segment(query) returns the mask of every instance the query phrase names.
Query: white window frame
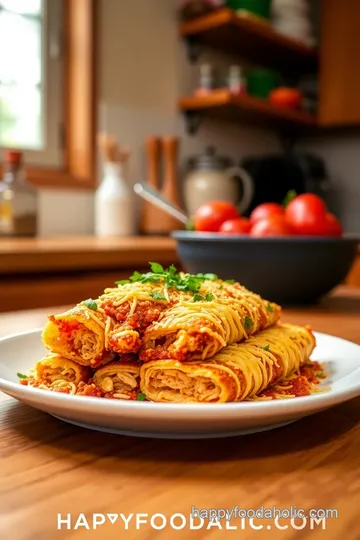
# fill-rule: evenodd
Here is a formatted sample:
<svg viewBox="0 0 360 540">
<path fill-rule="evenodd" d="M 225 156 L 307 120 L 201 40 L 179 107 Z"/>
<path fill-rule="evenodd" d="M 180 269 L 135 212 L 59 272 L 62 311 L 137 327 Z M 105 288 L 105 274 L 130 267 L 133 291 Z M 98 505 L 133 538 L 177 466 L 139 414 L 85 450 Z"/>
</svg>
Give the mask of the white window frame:
<svg viewBox="0 0 360 540">
<path fill-rule="evenodd" d="M 64 159 L 64 94 L 63 90 L 65 81 L 63 72 L 64 62 L 64 53 L 63 48 L 64 38 L 63 34 L 64 8 L 64 0 L 41 0 L 43 17 L 42 26 L 42 112 L 44 145 L 42 149 L 35 150 L 24 147 L 20 148 L 24 153 L 24 159 L 26 164 L 49 167 L 58 167 L 63 165 Z"/>
</svg>

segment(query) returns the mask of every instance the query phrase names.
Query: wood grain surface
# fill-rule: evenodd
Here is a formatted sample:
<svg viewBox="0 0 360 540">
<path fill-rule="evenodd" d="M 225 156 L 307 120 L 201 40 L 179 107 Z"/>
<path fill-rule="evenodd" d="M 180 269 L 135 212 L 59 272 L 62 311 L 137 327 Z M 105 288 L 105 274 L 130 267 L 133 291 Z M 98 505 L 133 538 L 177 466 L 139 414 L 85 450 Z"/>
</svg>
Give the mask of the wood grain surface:
<svg viewBox="0 0 360 540">
<path fill-rule="evenodd" d="M 70 237 L 60 238 L 16 239 L 0 239 L 0 312 L 46 307 L 57 304 L 76 303 L 84 298 L 99 294 L 114 281 L 127 278 L 135 270 L 147 272 L 149 261 L 155 260 L 165 265 L 175 264 L 179 267 L 175 241 L 170 238 L 161 236 L 145 237 L 135 237 L 121 238 Z"/>
<path fill-rule="evenodd" d="M 216 540 L 224 538 L 283 540 L 323 539 L 328 540 L 358 540 L 360 536 L 359 508 L 360 500 L 360 398 L 276 430 L 258 434 L 221 440 L 199 441 L 172 441 L 124 437 L 94 432 L 70 426 L 3 395 L 0 401 L 0 538 L 12 540 L 52 540 L 58 538 L 74 539 L 185 540 L 191 538 Z M 124 530 L 124 522 L 120 517 L 114 525 L 109 522 L 92 530 L 92 514 L 149 514 L 162 513 L 169 517 L 177 512 L 188 516 L 192 507 L 203 508 L 230 509 L 237 505 L 245 509 L 277 506 L 282 509 L 295 505 L 306 510 L 333 508 L 338 510 L 339 519 L 327 519 L 325 530 L 315 524 L 312 531 L 308 522 L 303 530 L 295 530 L 287 519 L 278 523 L 289 528 L 278 530 L 272 520 L 254 520 L 256 526 L 263 525 L 263 530 L 253 530 L 249 523 L 238 519 L 230 521 L 239 530 L 225 530 L 225 520 L 221 531 L 217 526 L 195 530 L 184 529 L 176 531 L 168 526 L 158 531 L 145 524 L 136 529 L 135 517 L 130 521 L 128 530 Z M 360 343 L 360 292 L 343 287 L 319 306 L 286 311 L 284 319 L 290 322 L 311 324 L 314 329 L 336 335 Z M 0 315 L 0 333 L 4 334 L 37 327 L 43 323 L 48 309 Z M 69 512 L 72 519 L 71 529 L 57 530 L 58 513 L 64 518 Z M 81 527 L 74 531 L 75 523 L 80 513 L 86 514 L 91 530 Z"/>
<path fill-rule="evenodd" d="M 163 264 L 172 263 L 177 260 L 176 253 L 176 242 L 170 238 L 161 236 L 145 237 L 136 236 L 120 238 L 116 237 L 100 238 L 90 237 L 69 237 L 25 239 L 0 239 L 0 275 L 15 274 L 24 274 L 46 272 L 56 272 L 87 269 L 89 270 L 131 268 L 135 265 L 145 265 L 156 256 L 163 260 Z"/>
</svg>

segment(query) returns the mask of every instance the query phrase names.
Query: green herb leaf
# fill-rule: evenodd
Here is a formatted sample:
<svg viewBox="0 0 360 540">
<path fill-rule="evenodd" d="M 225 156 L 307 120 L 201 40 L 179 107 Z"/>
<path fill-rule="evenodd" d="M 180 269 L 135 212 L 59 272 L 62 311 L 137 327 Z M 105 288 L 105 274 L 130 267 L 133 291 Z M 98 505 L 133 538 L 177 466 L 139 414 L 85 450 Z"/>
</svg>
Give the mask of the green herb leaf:
<svg viewBox="0 0 360 540">
<path fill-rule="evenodd" d="M 211 293 L 207 293 L 205 296 L 205 297 L 197 293 L 196 293 L 193 298 L 194 302 L 204 301 L 211 302 L 214 298 L 214 297 Z"/>
<path fill-rule="evenodd" d="M 129 277 L 131 278 L 129 278 L 131 282 L 135 282 L 140 281 L 143 275 L 137 271 L 135 271 L 132 276 Z"/>
<path fill-rule="evenodd" d="M 269 312 L 273 312 L 275 311 L 273 306 L 270 304 L 269 305 L 268 303 L 267 308 Z"/>
<path fill-rule="evenodd" d="M 264 351 L 269 351 L 270 347 L 269 344 L 264 347 L 263 348 Z"/>
<path fill-rule="evenodd" d="M 220 290 L 224 288 L 223 285 L 219 285 L 218 288 Z"/>
<path fill-rule="evenodd" d="M 325 378 L 325 374 L 322 372 L 318 372 L 320 373 L 315 373 L 315 377 L 320 378 Z"/>
<path fill-rule="evenodd" d="M 199 273 L 195 276 L 198 278 L 204 280 L 209 280 L 214 281 L 219 279 L 217 275 L 213 273 L 208 273 L 202 274 L 204 273 Z"/>
<path fill-rule="evenodd" d="M 245 319 L 244 323 L 245 329 L 250 329 L 254 324 L 250 317 L 246 316 Z"/>
<path fill-rule="evenodd" d="M 90 299 L 85 300 L 84 303 L 88 308 L 96 311 L 98 307 L 96 301 L 90 298 Z"/>
<path fill-rule="evenodd" d="M 230 280 L 226 280 L 226 283 L 233 284 L 237 283 L 236 282 L 235 280 L 231 279 Z"/>
<path fill-rule="evenodd" d="M 28 377 L 28 376 L 21 373 L 17 373 L 17 377 L 20 379 L 27 379 Z"/>
<path fill-rule="evenodd" d="M 196 293 L 198 292 L 201 286 L 201 279 L 199 279 L 195 276 L 190 275 L 186 275 L 175 287 L 179 290 L 186 290 L 191 292 Z"/>
<path fill-rule="evenodd" d="M 285 208 L 293 199 L 297 197 L 297 192 L 294 190 L 290 190 L 286 195 L 282 203 L 282 206 Z"/>
<path fill-rule="evenodd" d="M 162 294 L 158 292 L 154 291 L 155 292 L 151 292 L 150 295 L 153 299 L 158 300 L 167 300 L 165 296 Z"/>
<path fill-rule="evenodd" d="M 146 399 L 146 394 L 142 393 L 139 393 L 136 398 L 137 401 L 145 401 Z"/>
<path fill-rule="evenodd" d="M 190 274 L 183 275 L 179 273 L 174 265 L 169 266 L 169 268 L 165 269 L 158 262 L 150 262 L 151 271 L 143 274 L 136 272 L 130 277 L 130 282 L 153 283 L 163 282 L 167 288 L 175 288 L 181 291 L 188 291 L 194 293 L 198 293 L 201 287 L 202 282 L 207 279 L 215 280 L 218 279 L 216 275 L 211 273 L 207 274 L 192 275 Z"/>
<path fill-rule="evenodd" d="M 153 273 L 161 274 L 164 273 L 164 269 L 162 265 L 158 263 L 154 262 L 149 262 L 150 266 Z"/>
<path fill-rule="evenodd" d="M 170 276 L 175 276 L 177 272 L 177 271 L 176 267 L 172 264 L 167 270 L 167 272 L 168 272 Z"/>
<path fill-rule="evenodd" d="M 129 284 L 130 282 L 130 280 L 128 279 L 123 279 L 125 280 L 116 281 L 115 284 L 118 285 L 122 285 Z"/>
</svg>

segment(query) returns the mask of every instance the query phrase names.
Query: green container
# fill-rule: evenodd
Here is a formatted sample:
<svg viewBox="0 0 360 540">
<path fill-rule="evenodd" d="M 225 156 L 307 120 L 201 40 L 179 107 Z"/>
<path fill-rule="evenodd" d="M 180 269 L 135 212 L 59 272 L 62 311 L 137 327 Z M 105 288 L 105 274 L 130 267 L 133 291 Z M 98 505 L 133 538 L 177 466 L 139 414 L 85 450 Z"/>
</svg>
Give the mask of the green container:
<svg viewBox="0 0 360 540">
<path fill-rule="evenodd" d="M 271 91 L 278 86 L 279 82 L 279 75 L 276 71 L 264 69 L 252 69 L 247 72 L 247 90 L 250 95 L 260 98 L 267 99 Z"/>
<path fill-rule="evenodd" d="M 227 6 L 236 11 L 240 11 L 238 10 L 246 11 L 255 15 L 261 17 L 265 19 L 269 19 L 270 17 L 271 0 L 227 0 Z"/>
</svg>

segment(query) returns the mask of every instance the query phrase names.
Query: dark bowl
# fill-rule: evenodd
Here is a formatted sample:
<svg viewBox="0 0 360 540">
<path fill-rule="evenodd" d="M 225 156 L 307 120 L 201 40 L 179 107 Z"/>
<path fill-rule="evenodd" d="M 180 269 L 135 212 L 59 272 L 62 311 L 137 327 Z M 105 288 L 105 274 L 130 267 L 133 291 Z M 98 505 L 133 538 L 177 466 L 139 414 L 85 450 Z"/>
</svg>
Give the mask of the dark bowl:
<svg viewBox="0 0 360 540">
<path fill-rule="evenodd" d="M 356 256 L 359 238 L 349 237 L 338 238 L 322 237 L 275 237 L 259 238 L 238 235 L 228 236 L 218 234 L 175 231 L 171 234 L 177 241 L 177 250 L 184 269 L 190 273 L 198 273 L 213 272 L 223 279 L 234 279 L 253 291 L 270 300 L 285 305 L 315 304 L 319 299 L 343 281 L 348 273 Z"/>
</svg>

